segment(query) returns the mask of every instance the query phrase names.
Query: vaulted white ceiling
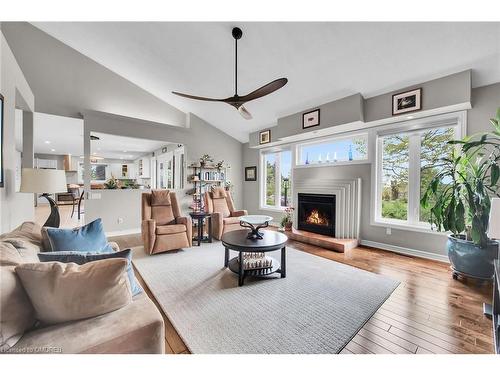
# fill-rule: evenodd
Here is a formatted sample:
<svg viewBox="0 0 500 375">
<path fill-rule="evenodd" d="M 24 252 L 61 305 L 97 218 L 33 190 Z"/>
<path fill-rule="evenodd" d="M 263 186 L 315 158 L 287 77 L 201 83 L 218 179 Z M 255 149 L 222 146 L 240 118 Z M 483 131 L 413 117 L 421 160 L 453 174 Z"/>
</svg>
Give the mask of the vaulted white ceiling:
<svg viewBox="0 0 500 375">
<path fill-rule="evenodd" d="M 359 92 L 368 97 L 466 69 L 473 69 L 473 87 L 500 82 L 500 23 L 244 23 L 236 25 L 228 23 L 159 23 L 144 22 L 52 23 L 42 22 L 34 25 L 73 48 L 163 100 L 186 112 L 192 112 L 241 141 L 247 141 L 250 132 L 275 124 L 277 118 L 348 95 Z M 284 88 L 266 97 L 248 103 L 246 107 L 253 114 L 254 120 L 245 120 L 231 107 L 222 103 L 199 102 L 181 98 L 171 94 L 173 90 L 200 96 L 221 97 L 232 96 L 234 88 L 234 41 L 231 36 L 232 26 L 241 26 L 244 34 L 238 45 L 239 63 L 239 94 L 243 95 L 276 78 L 287 77 L 290 81 Z"/>
</svg>

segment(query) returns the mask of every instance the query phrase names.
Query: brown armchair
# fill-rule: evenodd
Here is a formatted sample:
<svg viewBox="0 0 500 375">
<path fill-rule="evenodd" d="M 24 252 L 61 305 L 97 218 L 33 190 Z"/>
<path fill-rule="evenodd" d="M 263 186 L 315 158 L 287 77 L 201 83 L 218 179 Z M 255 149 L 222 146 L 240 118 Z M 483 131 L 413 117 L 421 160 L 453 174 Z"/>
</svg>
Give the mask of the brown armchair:
<svg viewBox="0 0 500 375">
<path fill-rule="evenodd" d="M 240 222 L 239 217 L 247 214 L 247 210 L 235 210 L 233 201 L 230 192 L 221 187 L 217 187 L 211 191 L 204 194 L 205 207 L 205 211 L 212 214 L 212 236 L 217 239 L 220 240 L 223 234 L 230 231 L 241 229 L 239 222 Z"/>
<path fill-rule="evenodd" d="M 151 193 L 142 193 L 142 220 L 141 229 L 145 252 L 151 254 L 163 252 L 192 246 L 192 223 L 190 217 L 181 217 L 179 206 L 175 193 L 167 190 L 152 190 Z"/>
</svg>

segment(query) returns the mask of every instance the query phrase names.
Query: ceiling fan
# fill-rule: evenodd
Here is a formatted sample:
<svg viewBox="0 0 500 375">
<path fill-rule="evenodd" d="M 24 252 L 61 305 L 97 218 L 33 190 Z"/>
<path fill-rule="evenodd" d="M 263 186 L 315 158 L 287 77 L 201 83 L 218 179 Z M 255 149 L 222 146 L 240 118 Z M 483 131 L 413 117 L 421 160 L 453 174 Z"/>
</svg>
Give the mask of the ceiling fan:
<svg viewBox="0 0 500 375">
<path fill-rule="evenodd" d="M 210 98 L 185 94 L 173 91 L 172 93 L 186 98 L 205 101 L 220 102 L 226 103 L 236 108 L 243 118 L 248 120 L 252 119 L 252 116 L 244 106 L 244 104 L 252 100 L 254 100 L 270 94 L 275 91 L 281 88 L 288 82 L 288 78 L 279 78 L 259 88 L 244 96 L 239 96 L 237 92 L 238 87 L 237 85 L 238 81 L 237 70 L 237 46 L 238 40 L 242 37 L 243 33 L 241 29 L 237 27 L 232 29 L 232 35 L 235 40 L 235 95 L 224 99 Z"/>
</svg>

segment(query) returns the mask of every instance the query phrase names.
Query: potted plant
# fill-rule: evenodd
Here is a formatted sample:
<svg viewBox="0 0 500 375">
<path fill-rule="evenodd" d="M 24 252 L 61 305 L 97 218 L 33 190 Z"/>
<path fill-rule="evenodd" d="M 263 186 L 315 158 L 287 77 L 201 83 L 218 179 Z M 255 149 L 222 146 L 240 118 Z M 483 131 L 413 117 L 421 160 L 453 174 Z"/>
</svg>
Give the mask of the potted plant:
<svg viewBox="0 0 500 375">
<path fill-rule="evenodd" d="M 293 214 L 294 208 L 292 207 L 286 207 L 285 210 L 285 214 L 282 218 L 281 221 L 281 225 L 285 230 L 286 231 L 291 231 L 293 222 Z"/>
<path fill-rule="evenodd" d="M 490 196 L 500 196 L 499 182 L 500 174 L 500 107 L 495 118 L 490 120 L 494 130 L 489 132 L 472 135 L 461 140 L 449 141 L 448 144 L 457 145 L 451 156 L 441 158 L 442 169 L 431 180 L 421 199 L 421 205 L 426 208 L 430 207 L 430 214 L 429 223 L 439 231 L 443 230 L 452 232 L 448 237 L 447 246 L 448 255 L 452 266 L 454 279 L 459 275 L 468 276 L 480 279 L 491 279 L 494 272 L 493 261 L 498 255 L 498 243 L 489 239 L 487 235 L 490 206 Z"/>
<path fill-rule="evenodd" d="M 233 187 L 232 181 L 228 180 L 224 182 L 224 187 L 226 191 L 231 191 L 231 190 Z"/>
<path fill-rule="evenodd" d="M 218 171 L 220 171 L 224 169 L 224 160 L 220 160 L 222 161 L 218 161 L 216 164 L 216 167 Z"/>
<path fill-rule="evenodd" d="M 213 158 L 209 155 L 207 154 L 205 154 L 200 157 L 200 166 L 203 167 L 209 162 L 213 162 Z"/>
<path fill-rule="evenodd" d="M 113 177 L 112 177 L 104 183 L 105 188 L 108 189 L 118 189 L 118 181 Z"/>
</svg>

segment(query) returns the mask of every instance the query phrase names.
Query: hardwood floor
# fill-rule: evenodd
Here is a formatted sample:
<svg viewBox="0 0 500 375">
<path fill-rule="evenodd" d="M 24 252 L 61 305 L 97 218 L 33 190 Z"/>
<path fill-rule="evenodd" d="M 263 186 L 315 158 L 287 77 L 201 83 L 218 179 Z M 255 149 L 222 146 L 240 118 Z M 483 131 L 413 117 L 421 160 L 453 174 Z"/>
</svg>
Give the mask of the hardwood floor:
<svg viewBox="0 0 500 375">
<path fill-rule="evenodd" d="M 351 249 L 342 254 L 314 246 L 289 240 L 289 246 L 309 253 L 393 278 L 402 282 L 390 297 L 343 350 L 340 354 L 379 354 L 400 353 L 404 354 L 457 353 L 493 353 L 493 341 L 492 322 L 482 314 L 482 303 L 490 301 L 492 293 L 492 284 L 479 284 L 471 280 L 453 280 L 448 265 L 440 262 L 401 255 L 377 249 L 362 247 Z M 189 352 L 166 316 L 162 312 L 166 326 L 166 353 L 185 353 Z M 140 235 L 131 235 L 112 238 L 123 248 L 142 245 Z M 152 297 L 146 286 L 145 291 Z"/>
</svg>

